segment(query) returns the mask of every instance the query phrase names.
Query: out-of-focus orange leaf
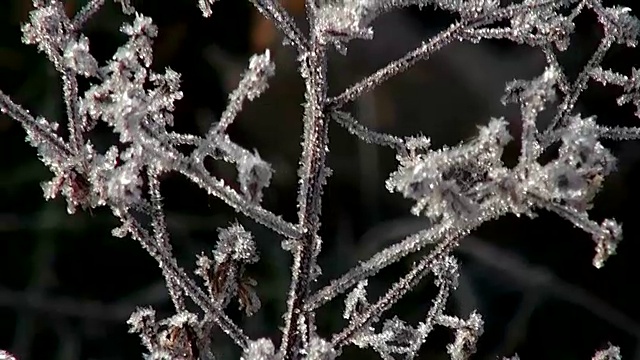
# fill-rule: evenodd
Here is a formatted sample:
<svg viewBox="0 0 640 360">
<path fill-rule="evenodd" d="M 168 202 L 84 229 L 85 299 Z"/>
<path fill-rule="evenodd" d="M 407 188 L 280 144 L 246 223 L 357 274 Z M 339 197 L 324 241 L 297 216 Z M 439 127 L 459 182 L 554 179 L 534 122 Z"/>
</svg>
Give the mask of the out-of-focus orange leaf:
<svg viewBox="0 0 640 360">
<path fill-rule="evenodd" d="M 64 3 L 65 11 L 66 15 L 72 18 L 75 13 L 77 8 L 76 5 L 76 1 L 74 0 L 69 0 Z"/>
<path fill-rule="evenodd" d="M 262 52 L 271 45 L 277 37 L 277 31 L 271 22 L 262 16 L 258 11 L 254 11 L 253 22 L 251 32 L 251 43 L 252 51 L 257 52 Z M 305 10 L 305 5 L 304 0 L 280 0 L 284 8 L 294 16 L 303 14 Z"/>
</svg>

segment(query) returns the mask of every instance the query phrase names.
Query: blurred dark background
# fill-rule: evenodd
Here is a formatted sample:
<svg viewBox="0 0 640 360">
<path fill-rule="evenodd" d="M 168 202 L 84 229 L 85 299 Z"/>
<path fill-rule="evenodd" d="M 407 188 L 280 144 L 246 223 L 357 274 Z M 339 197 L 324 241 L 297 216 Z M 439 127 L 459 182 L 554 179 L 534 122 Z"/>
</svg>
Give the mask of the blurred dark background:
<svg viewBox="0 0 640 360">
<path fill-rule="evenodd" d="M 595 249 L 590 237 L 559 218 L 541 211 L 536 219 L 508 217 L 486 224 L 465 241 L 458 252 L 462 267 L 459 290 L 453 295 L 449 312 L 466 317 L 472 309 L 480 310 L 486 325 L 475 359 L 488 359 L 517 354 L 523 359 L 587 359 L 610 342 L 621 347 L 624 359 L 640 360 L 640 292 L 637 288 L 640 265 L 634 258 L 640 254 L 638 212 L 640 200 L 640 148 L 637 143 L 608 143 L 620 160 L 618 173 L 608 179 L 591 214 L 597 221 L 610 216 L 623 223 L 624 237 L 617 254 L 599 271 L 590 264 Z M 45 202 L 39 184 L 52 176 L 24 140 L 25 133 L 17 123 L 0 115 L 0 347 L 14 352 L 20 359 L 139 359 L 143 350 L 136 335 L 128 334 L 125 321 L 136 305 L 152 305 L 164 316 L 171 310 L 156 263 L 132 240 L 111 238 L 110 230 L 118 224 L 105 208 L 69 216 L 61 199 Z M 160 29 L 153 67 L 158 70 L 168 66 L 182 74 L 184 99 L 177 103 L 175 131 L 202 134 L 224 109 L 227 93 L 233 89 L 251 54 L 270 48 L 277 64 L 276 74 L 267 93 L 249 105 L 229 130 L 234 141 L 257 151 L 277 170 L 270 188 L 266 190 L 265 207 L 295 222 L 296 170 L 300 148 L 302 88 L 292 49 L 281 45 L 279 34 L 256 14 L 247 1 L 222 0 L 214 5 L 212 18 L 202 19 L 194 1 L 136 0 L 137 11 L 152 17 Z M 504 116 L 511 122 L 513 134 L 518 135 L 518 114 L 515 108 L 503 108 L 498 101 L 506 81 L 540 75 L 545 61 L 537 51 L 500 42 L 486 42 L 480 45 L 456 44 L 362 98 L 349 109 L 367 126 L 399 135 L 422 133 L 432 137 L 434 145 L 455 144 L 474 135 L 477 125 L 486 123 L 490 116 Z M 334 171 L 325 192 L 321 286 L 386 245 L 427 226 L 426 220 L 409 215 L 410 203 L 385 191 L 384 181 L 396 165 L 393 152 L 358 142 L 337 125 L 332 125 L 329 164 Z M 254 337 L 268 336 L 277 338 L 289 279 L 290 256 L 280 248 L 280 238 L 226 207 L 178 175 L 168 175 L 163 181 L 169 226 L 180 264 L 192 269 L 196 254 L 214 248 L 217 229 L 236 219 L 253 232 L 262 255 L 261 261 L 247 270 L 257 281 L 263 308 L 256 316 L 246 319 L 233 302 L 228 311 Z M 34 47 L 21 44 L 20 24 L 26 20 L 32 3 L 26 0 L 3 0 L 0 4 L 0 88 L 35 114 L 63 122 L 60 84 L 52 68 Z M 410 8 L 384 16 L 377 21 L 374 41 L 354 43 L 346 57 L 332 53 L 329 75 L 332 95 L 432 36 L 452 19 L 444 13 Z M 615 100 L 621 90 L 593 84 L 580 101 L 579 110 L 583 115 L 597 115 L 600 124 L 637 125 L 633 106 L 616 107 Z M 86 27 L 93 54 L 104 63 L 126 39 L 117 30 L 124 18 L 115 5 L 109 3 Z M 578 32 L 560 60 L 573 77 L 595 49 L 602 33 L 593 16 L 583 15 L 578 20 Z M 423 319 L 435 290 L 426 280 L 391 313 L 415 323 Z M 318 316 L 319 331 L 326 336 L 343 326 L 341 297 L 328 305 Z M 640 61 L 637 50 L 613 47 L 603 65 L 627 73 Z M 387 269 L 369 285 L 375 295 L 408 270 L 415 256 Z M 444 359 L 452 334 L 436 331 L 421 353 L 421 358 Z M 215 333 L 214 343 L 221 359 L 238 357 L 222 334 Z M 236 174 L 230 165 L 212 164 L 215 173 L 233 183 Z M 303 23 L 302 0 L 285 0 L 285 6 Z M 95 131 L 95 143 L 113 141 L 106 126 Z M 344 357 L 373 358 L 371 352 L 348 352 Z M 512 163 L 518 154 L 515 142 L 504 157 Z M 70 12 L 76 11 L 84 2 L 65 1 Z M 632 7 L 632 0 L 616 2 Z"/>
</svg>

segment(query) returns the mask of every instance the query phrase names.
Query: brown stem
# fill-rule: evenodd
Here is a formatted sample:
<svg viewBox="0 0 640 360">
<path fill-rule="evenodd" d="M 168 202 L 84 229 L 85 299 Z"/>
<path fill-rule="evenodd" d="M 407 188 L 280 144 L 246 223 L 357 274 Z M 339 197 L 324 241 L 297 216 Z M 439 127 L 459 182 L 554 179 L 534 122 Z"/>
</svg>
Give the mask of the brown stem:
<svg viewBox="0 0 640 360">
<path fill-rule="evenodd" d="M 304 309 L 305 302 L 309 295 L 319 244 L 318 232 L 320 225 L 322 187 L 325 183 L 326 171 L 326 154 L 328 146 L 328 118 L 325 113 L 326 95 L 326 56 L 325 49 L 315 37 L 312 41 L 312 47 L 303 60 L 302 70 L 306 85 L 306 105 L 304 123 L 303 147 L 299 171 L 300 185 L 298 201 L 299 213 L 299 226 L 303 231 L 303 235 L 297 239 L 294 245 L 294 261 L 292 269 L 292 279 L 288 297 L 285 324 L 280 351 L 284 359 L 295 359 L 302 355 L 295 352 L 301 347 L 295 345 L 306 340 L 298 327 L 301 320 L 308 323 L 309 319 Z"/>
</svg>

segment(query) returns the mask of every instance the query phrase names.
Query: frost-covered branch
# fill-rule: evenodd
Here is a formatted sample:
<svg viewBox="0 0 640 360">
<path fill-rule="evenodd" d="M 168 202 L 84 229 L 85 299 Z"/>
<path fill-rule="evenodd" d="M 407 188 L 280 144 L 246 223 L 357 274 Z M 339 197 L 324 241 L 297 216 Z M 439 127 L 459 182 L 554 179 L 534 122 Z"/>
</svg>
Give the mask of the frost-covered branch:
<svg viewBox="0 0 640 360">
<path fill-rule="evenodd" d="M 371 348 L 387 360 L 396 355 L 415 357 L 435 325 L 447 327 L 456 335 L 446 349 L 451 359 L 466 359 L 473 353 L 482 329 L 482 317 L 473 311 L 466 320 L 445 314 L 446 302 L 457 283 L 458 265 L 452 253 L 465 236 L 484 223 L 508 214 L 534 216 L 537 209 L 549 210 L 591 235 L 596 247 L 592 265 L 599 268 L 615 252 L 622 237 L 622 226 L 613 219 L 595 223 L 588 214 L 605 178 L 615 170 L 616 160 L 602 139 L 625 140 L 640 139 L 640 127 L 609 127 L 596 124 L 596 117 L 577 114 L 576 105 L 591 79 L 623 88 L 618 104 L 632 103 L 640 110 L 640 71 L 635 68 L 627 75 L 600 67 L 612 45 L 636 46 L 640 31 L 640 23 L 627 8 L 603 5 L 601 0 L 526 0 L 503 7 L 498 0 L 306 0 L 309 34 L 303 33 L 278 0 L 249 0 L 295 47 L 305 89 L 302 146 L 298 171 L 297 223 L 290 223 L 261 206 L 263 194 L 268 188 L 275 169 L 257 153 L 235 143 L 227 131 L 245 104 L 265 92 L 276 68 L 269 51 L 252 57 L 218 122 L 214 122 L 205 135 L 172 132 L 174 104 L 181 99 L 180 74 L 168 68 L 159 73 L 152 69 L 154 40 L 159 30 L 149 18 L 137 13 L 129 0 L 116 0 L 132 21 L 119 29 L 129 38 L 104 65 L 91 56 L 89 40 L 80 30 L 103 5 L 105 0 L 90 0 L 73 18 L 67 15 L 61 0 L 33 0 L 34 9 L 23 29 L 23 42 L 37 46 L 61 76 L 67 135 L 60 135 L 57 123 L 31 114 L 0 91 L 0 110 L 21 124 L 53 178 L 43 184 L 45 198 L 65 197 L 69 212 L 105 206 L 122 222 L 113 235 L 133 237 L 158 263 L 177 314 L 157 321 L 153 309 L 139 308 L 128 321 L 132 331 L 138 333 L 151 359 L 213 359 L 210 334 L 218 326 L 241 348 L 243 360 L 335 359 L 348 344 Z M 474 139 L 433 150 L 427 136 L 400 137 L 370 130 L 340 108 L 457 40 L 476 42 L 487 39 L 500 39 L 540 49 L 548 64 L 541 75 L 532 79 L 508 82 L 502 102 L 519 106 L 521 151 L 516 166 L 505 166 L 502 156 L 512 138 L 503 119 L 491 118 Z M 322 272 L 317 262 L 322 246 L 320 227 L 324 187 L 331 172 L 326 159 L 331 146 L 328 131 L 331 119 L 360 140 L 395 150 L 399 167 L 387 178 L 386 189 L 413 201 L 410 213 L 429 218 L 432 226 L 385 248 L 314 293 L 313 287 Z M 293 255 L 291 277 L 279 349 L 272 339 L 251 339 L 223 312 L 233 299 L 248 317 L 260 310 L 260 297 L 248 269 L 260 259 L 254 237 L 238 222 L 220 229 L 214 252 L 196 256 L 196 274 L 203 284 L 196 283 L 178 264 L 173 252 L 161 194 L 161 174 L 177 172 L 250 219 L 283 236 L 282 246 Z M 410 5 L 433 6 L 453 14 L 457 20 L 431 39 L 331 98 L 327 95 L 330 89 L 327 73 L 330 46 L 345 54 L 353 39 L 372 39 L 374 19 L 381 14 Z M 592 11 L 605 31 L 601 42 L 575 80 L 569 81 L 557 54 L 568 49 L 578 15 Z M 423 322 L 414 326 L 399 318 L 385 319 L 383 314 L 430 273 L 438 290 Z M 423 252 L 421 259 L 380 298 L 370 303 L 366 290 L 367 280 L 388 266 L 416 252 Z M 316 309 L 346 292 L 344 329 L 328 338 L 315 325 Z M 91 142 L 89 135 L 99 121 L 107 124 L 118 137 L 117 143 L 101 153 Z M 205 160 L 213 158 L 236 166 L 238 175 L 235 183 L 218 178 L 204 167 Z M 620 351 L 614 347 L 598 352 L 594 359 L 618 359 Z M 538 121 L 543 111 L 554 111 L 551 126 L 541 130 Z M 197 1 L 205 17 L 212 13 L 214 0 Z M 190 313 L 186 303 L 190 298 L 203 314 Z M 554 144 L 552 159 L 539 159 Z M 79 79 L 87 79 L 88 89 L 82 92 Z M 185 154 L 183 144 L 193 149 Z"/>
<path fill-rule="evenodd" d="M 371 90 L 396 75 L 402 73 L 419 62 L 427 59 L 436 52 L 455 41 L 468 41 L 477 42 L 484 38 L 493 38 L 498 37 L 491 31 L 479 32 L 476 28 L 486 25 L 490 25 L 499 21 L 507 19 L 514 19 L 533 14 L 538 8 L 543 9 L 550 7 L 556 8 L 560 6 L 560 2 L 553 0 L 545 0 L 541 1 L 525 1 L 520 4 L 511 5 L 503 8 L 495 7 L 496 2 L 487 2 L 490 8 L 480 7 L 476 9 L 484 9 L 486 11 L 470 12 L 468 17 L 463 17 L 462 21 L 455 22 L 450 26 L 399 59 L 391 62 L 382 68 L 351 86 L 338 95 L 328 99 L 328 103 L 332 108 L 337 109 L 354 100 L 362 94 Z M 517 33 L 514 39 L 527 43 L 528 34 L 536 29 L 540 22 L 532 22 L 538 20 L 534 15 L 529 24 L 514 23 L 510 31 Z M 442 1 L 448 5 L 444 9 L 451 10 L 459 6 L 463 10 L 467 4 L 461 1 L 452 1 L 448 2 Z M 552 38 L 542 38 L 533 36 L 537 39 L 555 40 Z M 470 4 L 470 8 L 474 8 L 474 4 Z"/>
<path fill-rule="evenodd" d="M 310 293 L 312 284 L 320 273 L 316 262 L 321 248 L 321 240 L 319 236 L 322 192 L 330 172 L 326 164 L 326 156 L 329 149 L 328 127 L 329 117 L 324 108 L 327 95 L 327 59 L 326 48 L 318 41 L 314 41 L 313 46 L 305 57 L 301 67 L 301 72 L 305 82 L 305 106 L 302 151 L 298 170 L 299 186 L 297 202 L 298 212 L 298 224 L 305 233 L 300 237 L 292 240 L 291 249 L 294 257 L 283 333 L 280 352 L 284 358 L 297 358 L 300 346 L 305 347 L 311 339 L 313 315 L 304 313 L 304 305 Z M 316 39 L 320 34 L 312 33 L 312 39 Z"/>
<path fill-rule="evenodd" d="M 179 267 L 174 257 L 164 248 L 156 242 L 153 238 L 135 219 L 128 211 L 120 209 L 113 209 L 115 215 L 122 221 L 122 225 L 113 231 L 115 236 L 122 237 L 129 235 L 139 242 L 142 246 L 157 262 L 169 280 L 168 286 L 175 284 L 179 285 L 181 290 L 188 296 L 201 308 L 205 310 L 208 315 L 213 317 L 213 321 L 242 348 L 246 347 L 248 339 L 241 329 L 209 298 L 205 294 L 195 282 L 187 275 L 183 269 Z"/>
</svg>

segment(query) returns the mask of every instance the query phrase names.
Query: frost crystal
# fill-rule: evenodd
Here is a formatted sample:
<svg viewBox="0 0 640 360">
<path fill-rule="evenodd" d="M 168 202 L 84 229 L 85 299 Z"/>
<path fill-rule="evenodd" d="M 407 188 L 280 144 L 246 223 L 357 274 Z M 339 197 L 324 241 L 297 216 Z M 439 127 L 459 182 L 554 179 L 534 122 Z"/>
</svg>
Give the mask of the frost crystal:
<svg viewBox="0 0 640 360">
<path fill-rule="evenodd" d="M 207 17 L 211 16 L 212 12 L 211 7 L 216 0 L 198 0 L 198 5 L 203 14 L 203 16 Z"/>
<path fill-rule="evenodd" d="M 241 360 L 276 360 L 275 347 L 271 341 L 271 340 L 265 338 L 261 338 L 250 342 L 244 351 L 241 357 Z"/>
<path fill-rule="evenodd" d="M 620 352 L 620 348 L 617 347 L 610 344 L 608 348 L 601 350 L 597 351 L 595 355 L 592 358 L 592 360 L 621 360 L 622 358 Z"/>
<path fill-rule="evenodd" d="M 262 160 L 257 152 L 253 154 L 245 157 L 238 162 L 238 180 L 241 186 L 241 190 L 248 200 L 252 202 L 260 203 L 262 198 L 262 192 L 264 188 L 268 187 L 270 182 L 273 171 L 270 165 Z"/>
<path fill-rule="evenodd" d="M 248 87 L 247 96 L 249 100 L 253 100 L 260 96 L 268 87 L 268 83 L 267 80 L 274 75 L 275 70 L 275 66 L 271 60 L 270 51 L 267 49 L 264 54 L 252 56 L 249 63 L 249 67 L 244 77 L 243 82 L 246 82 L 246 85 L 240 85 Z"/>
<path fill-rule="evenodd" d="M 215 254 L 215 259 L 217 264 L 220 264 L 226 261 L 231 260 L 246 263 L 255 263 L 259 258 L 252 235 L 242 227 L 239 223 L 236 223 L 227 228 L 221 229 L 218 230 L 219 240 L 216 247 Z"/>
<path fill-rule="evenodd" d="M 416 200 L 416 204 L 411 211 L 416 215 L 423 213 L 432 219 L 439 220 L 445 218 L 469 217 L 477 211 L 482 199 L 477 197 L 476 190 L 485 180 L 489 174 L 489 170 L 501 164 L 501 157 L 504 145 L 511 139 L 506 129 L 506 122 L 498 119 L 493 119 L 488 126 L 481 129 L 479 137 L 472 143 L 434 151 L 430 150 L 425 153 L 411 154 L 406 157 L 401 155 L 399 169 L 391 175 L 386 184 L 389 191 L 399 192 L 409 199 Z"/>
<path fill-rule="evenodd" d="M 7 352 L 3 350 L 0 350 L 0 360 L 16 360 L 16 358 L 14 356 Z"/>
<path fill-rule="evenodd" d="M 64 7 L 61 1 L 52 1 L 46 6 L 37 1 L 34 1 L 35 10 L 32 11 L 29 16 L 30 21 L 22 27 L 23 37 L 23 42 L 27 44 L 36 44 L 39 51 L 45 53 L 49 59 L 56 67 L 60 71 L 63 65 L 61 53 L 66 47 L 69 39 L 66 35 L 71 26 L 70 20 L 66 16 Z"/>
<path fill-rule="evenodd" d="M 367 280 L 363 280 L 349 293 L 345 301 L 345 309 L 343 315 L 344 319 L 349 319 L 354 317 L 365 308 L 368 304 L 366 297 L 366 292 Z"/>
<path fill-rule="evenodd" d="M 195 273 L 203 279 L 211 299 L 222 307 L 226 306 L 233 297 L 237 297 L 239 306 L 249 316 L 258 311 L 261 305 L 260 299 L 254 289 L 257 284 L 255 280 L 245 275 L 245 265 L 257 262 L 259 258 L 252 235 L 239 224 L 237 223 L 225 229 L 219 229 L 219 240 L 213 253 L 214 261 L 204 254 L 199 255 L 196 262 L 197 268 Z"/>
<path fill-rule="evenodd" d="M 313 337 L 310 341 L 308 347 L 302 353 L 306 356 L 305 359 L 310 360 L 332 360 L 336 359 L 338 355 L 337 351 L 333 349 L 332 345 L 328 342 L 318 337 Z"/>
<path fill-rule="evenodd" d="M 631 9 L 627 7 L 614 6 L 609 8 L 603 8 L 602 11 L 603 16 L 599 17 L 600 21 L 604 26 L 607 36 L 611 36 L 617 43 L 625 45 L 629 47 L 635 47 L 637 44 L 637 40 L 640 33 L 640 22 L 637 17 L 633 16 L 631 13 Z"/>
<path fill-rule="evenodd" d="M 618 243 L 622 237 L 622 227 L 613 220 L 611 219 L 605 219 L 601 226 L 601 234 L 593 236 L 596 243 L 596 254 L 593 260 L 593 265 L 598 268 L 604 267 L 604 263 L 611 255 L 615 254 Z"/>
<path fill-rule="evenodd" d="M 462 360 L 466 359 L 475 352 L 478 339 L 482 333 L 483 322 L 479 314 L 474 312 L 470 315 L 468 320 L 462 322 L 456 326 L 457 328 L 454 342 L 447 347 L 448 352 L 452 360 Z"/>
<path fill-rule="evenodd" d="M 89 40 L 84 36 L 80 36 L 79 41 L 72 41 L 67 44 L 64 50 L 64 58 L 65 66 L 73 69 L 83 76 L 97 76 L 98 66 L 97 62 L 89 52 Z"/>
</svg>

